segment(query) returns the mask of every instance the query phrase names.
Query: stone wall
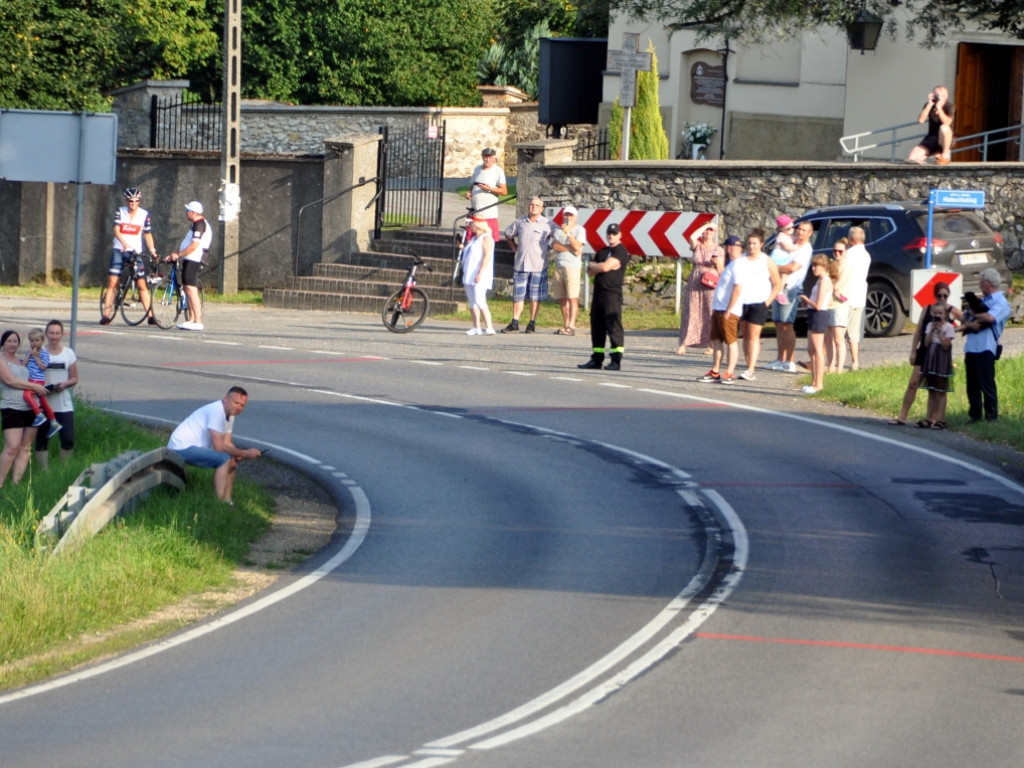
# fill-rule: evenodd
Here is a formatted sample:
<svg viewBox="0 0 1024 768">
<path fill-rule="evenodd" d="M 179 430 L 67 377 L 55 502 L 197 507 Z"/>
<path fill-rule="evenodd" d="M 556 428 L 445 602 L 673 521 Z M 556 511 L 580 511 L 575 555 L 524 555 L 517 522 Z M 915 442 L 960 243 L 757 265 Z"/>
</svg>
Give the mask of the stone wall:
<svg viewBox="0 0 1024 768">
<path fill-rule="evenodd" d="M 744 234 L 752 228 L 761 226 L 771 233 L 775 217 L 782 213 L 797 215 L 809 209 L 829 205 L 927 199 L 932 188 L 985 190 L 987 207 L 979 215 L 1004 236 L 1004 249 L 1009 260 L 1024 242 L 1024 163 L 956 163 L 945 167 L 879 163 L 801 163 L 740 161 L 566 162 L 564 140 L 527 143 L 520 148 L 519 198 L 539 196 L 549 205 L 573 204 L 578 207 L 656 210 L 705 211 L 721 215 L 724 234 Z"/>
</svg>

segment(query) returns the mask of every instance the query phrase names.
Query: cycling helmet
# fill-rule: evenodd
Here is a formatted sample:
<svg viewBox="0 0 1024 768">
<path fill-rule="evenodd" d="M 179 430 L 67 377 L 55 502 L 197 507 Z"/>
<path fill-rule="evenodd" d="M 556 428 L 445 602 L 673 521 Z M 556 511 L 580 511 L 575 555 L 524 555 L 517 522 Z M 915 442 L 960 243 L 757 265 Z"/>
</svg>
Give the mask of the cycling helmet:
<svg viewBox="0 0 1024 768">
<path fill-rule="evenodd" d="M 127 200 L 141 200 L 141 191 L 138 189 L 133 187 L 131 188 L 126 188 L 123 192 L 123 197 Z"/>
</svg>

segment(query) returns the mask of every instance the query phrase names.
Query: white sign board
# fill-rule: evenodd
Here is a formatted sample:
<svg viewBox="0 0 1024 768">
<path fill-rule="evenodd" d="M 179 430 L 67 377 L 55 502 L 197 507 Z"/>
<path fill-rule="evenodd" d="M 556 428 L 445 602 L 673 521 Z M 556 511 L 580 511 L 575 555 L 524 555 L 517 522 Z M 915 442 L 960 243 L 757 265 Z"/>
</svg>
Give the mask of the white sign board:
<svg viewBox="0 0 1024 768">
<path fill-rule="evenodd" d="M 0 110 L 0 178 L 11 181 L 69 183 L 114 184 L 116 180 L 117 136 L 117 115 L 110 113 L 100 114 L 29 110 Z"/>
</svg>

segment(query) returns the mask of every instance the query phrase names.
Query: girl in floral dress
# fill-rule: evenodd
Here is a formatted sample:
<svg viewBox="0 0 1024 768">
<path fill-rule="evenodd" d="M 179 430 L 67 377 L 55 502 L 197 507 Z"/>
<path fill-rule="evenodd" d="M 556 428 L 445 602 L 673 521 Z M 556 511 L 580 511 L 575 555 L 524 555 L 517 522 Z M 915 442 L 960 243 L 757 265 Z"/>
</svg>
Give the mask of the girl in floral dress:
<svg viewBox="0 0 1024 768">
<path fill-rule="evenodd" d="M 716 227 L 710 223 L 697 229 L 690 240 L 693 253 L 693 268 L 687 283 L 687 298 L 683 309 L 678 339 L 679 345 L 674 353 L 685 354 L 687 346 L 698 346 L 704 348 L 706 354 L 710 354 L 711 349 L 710 333 L 714 287 L 703 284 L 701 278 L 705 272 L 716 274 L 713 257 L 717 253 L 724 257 L 724 251 L 716 242 Z"/>
</svg>

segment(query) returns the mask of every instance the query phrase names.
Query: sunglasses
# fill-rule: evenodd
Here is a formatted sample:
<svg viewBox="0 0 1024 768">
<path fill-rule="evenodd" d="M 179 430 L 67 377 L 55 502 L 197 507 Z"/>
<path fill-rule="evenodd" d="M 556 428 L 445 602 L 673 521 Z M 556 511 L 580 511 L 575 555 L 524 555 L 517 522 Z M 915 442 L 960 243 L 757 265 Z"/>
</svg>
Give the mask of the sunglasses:
<svg viewBox="0 0 1024 768">
<path fill-rule="evenodd" d="M 842 254 L 846 252 L 846 249 L 833 249 L 833 253 L 836 254 Z"/>
<path fill-rule="evenodd" d="M 937 293 L 936 296 L 938 298 L 948 298 L 950 294 L 948 293 Z"/>
</svg>

